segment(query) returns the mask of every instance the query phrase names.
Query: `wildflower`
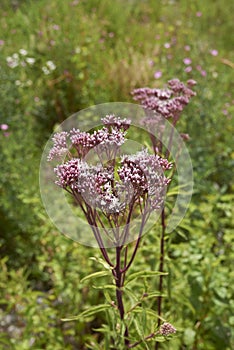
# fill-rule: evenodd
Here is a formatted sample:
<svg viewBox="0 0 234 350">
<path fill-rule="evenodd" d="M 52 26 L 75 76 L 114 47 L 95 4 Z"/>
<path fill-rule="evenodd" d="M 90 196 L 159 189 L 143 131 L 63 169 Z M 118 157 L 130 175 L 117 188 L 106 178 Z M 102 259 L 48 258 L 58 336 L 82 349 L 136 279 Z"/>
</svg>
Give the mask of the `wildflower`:
<svg viewBox="0 0 234 350">
<path fill-rule="evenodd" d="M 184 70 L 186 73 L 190 73 L 192 71 L 192 67 L 191 66 L 187 66 Z"/>
<path fill-rule="evenodd" d="M 161 78 L 162 76 L 162 72 L 160 71 L 156 71 L 154 75 L 154 78 L 157 79 Z"/>
<path fill-rule="evenodd" d="M 163 323 L 160 328 L 159 333 L 160 334 L 164 336 L 168 336 L 168 335 L 176 333 L 176 328 L 169 323 Z"/>
<path fill-rule="evenodd" d="M 69 135 L 67 132 L 63 131 L 64 132 L 57 133 L 53 136 L 52 140 L 54 144 L 50 151 L 47 159 L 50 161 L 54 159 L 55 158 L 59 158 L 66 154 L 68 151 L 67 139 Z"/>
<path fill-rule="evenodd" d="M 207 72 L 205 70 L 201 70 L 201 74 L 203 77 L 207 76 Z"/>
<path fill-rule="evenodd" d="M 22 56 L 26 56 L 28 54 L 27 50 L 23 49 L 20 49 L 19 52 Z"/>
<path fill-rule="evenodd" d="M 119 130 L 124 129 L 122 130 L 126 130 L 130 127 L 131 121 L 130 119 L 120 119 L 119 117 L 115 117 L 115 115 L 105 115 L 107 116 L 101 119 L 104 125 L 114 127 L 118 129 Z"/>
<path fill-rule="evenodd" d="M 1 124 L 0 127 L 0 129 L 6 131 L 4 130 L 8 130 L 9 126 L 6 124 Z"/>
<path fill-rule="evenodd" d="M 132 94 L 134 99 L 140 102 L 143 107 L 161 115 L 166 118 L 170 118 L 171 117 L 177 119 L 178 115 L 189 102 L 190 98 L 196 94 L 190 89 L 191 85 L 186 86 L 185 84 L 181 82 L 177 79 L 173 79 L 168 82 L 168 88 L 160 89 L 151 89 L 147 87 L 133 90 Z"/>
<path fill-rule="evenodd" d="M 18 54 L 13 54 L 12 58 L 11 56 L 6 57 L 6 59 L 7 63 L 10 68 L 14 68 L 18 66 L 19 64 L 19 58 Z"/>
<path fill-rule="evenodd" d="M 56 24 L 55 24 L 51 27 L 55 30 L 58 31 L 60 28 L 60 26 Z"/>
<path fill-rule="evenodd" d="M 78 129 L 73 128 L 70 132 L 70 139 L 72 144 L 75 148 L 77 152 L 78 157 L 82 158 L 86 157 L 85 156 L 91 148 L 93 148 L 96 144 L 92 137 L 89 133 L 83 132 L 82 132 Z"/>
<path fill-rule="evenodd" d="M 26 57 L 25 60 L 29 65 L 33 65 L 35 62 L 36 61 L 35 58 L 30 57 Z"/>
<path fill-rule="evenodd" d="M 50 71 L 52 71 L 56 69 L 56 65 L 53 63 L 54 62 L 50 60 L 46 62 L 46 64 Z"/>
<path fill-rule="evenodd" d="M 56 157 L 60 157 L 68 154 L 69 160 L 64 163 L 57 166 L 54 170 L 57 177 L 56 184 L 66 190 L 74 196 L 78 204 L 92 207 L 100 210 L 106 213 L 119 213 L 125 210 L 130 210 L 126 203 L 131 203 L 132 206 L 139 205 L 139 201 L 144 200 L 140 207 L 144 206 L 149 213 L 153 210 L 158 209 L 162 206 L 166 187 L 170 180 L 164 176 L 164 171 L 170 169 L 172 165 L 167 160 L 155 155 L 149 155 L 146 149 L 133 155 L 122 156 L 121 160 L 117 162 L 116 158 L 117 150 L 125 141 L 126 130 L 129 126 L 131 121 L 127 119 L 121 119 L 113 115 L 108 115 L 102 119 L 104 127 L 92 133 L 84 132 L 77 129 L 73 129 L 69 132 L 56 133 L 52 139 L 54 144 L 49 153 L 48 161 L 52 160 Z M 91 149 L 99 156 L 100 162 L 94 166 L 87 163 L 86 156 Z M 70 147 L 76 150 L 77 157 L 72 155 L 69 149 L 68 140 L 72 141 Z M 106 155 L 107 162 L 102 162 L 102 152 Z"/>
<path fill-rule="evenodd" d="M 196 11 L 196 16 L 199 17 L 203 16 L 202 15 L 202 12 L 198 11 L 197 13 Z"/>
<path fill-rule="evenodd" d="M 2 46 L 6 43 L 5 42 L 4 40 L 0 40 L 0 46 Z"/>
<path fill-rule="evenodd" d="M 168 49 L 171 47 L 171 44 L 167 42 L 167 43 L 164 44 L 164 46 L 167 50 Z"/>
<path fill-rule="evenodd" d="M 185 45 L 184 47 L 185 51 L 190 51 L 191 49 L 192 48 L 188 45 Z"/>
<path fill-rule="evenodd" d="M 189 58 L 184 58 L 183 61 L 185 65 L 190 65 L 192 62 L 193 61 Z"/>
<path fill-rule="evenodd" d="M 213 56 L 217 56 L 218 55 L 218 51 L 214 49 L 212 50 L 210 50 L 210 54 Z"/>
<path fill-rule="evenodd" d="M 192 87 L 196 85 L 197 83 L 195 80 L 191 79 L 190 78 L 187 82 L 188 87 Z"/>
<path fill-rule="evenodd" d="M 45 75 L 49 75 L 50 73 L 49 69 L 47 67 L 43 66 L 42 69 L 42 70 Z"/>
</svg>

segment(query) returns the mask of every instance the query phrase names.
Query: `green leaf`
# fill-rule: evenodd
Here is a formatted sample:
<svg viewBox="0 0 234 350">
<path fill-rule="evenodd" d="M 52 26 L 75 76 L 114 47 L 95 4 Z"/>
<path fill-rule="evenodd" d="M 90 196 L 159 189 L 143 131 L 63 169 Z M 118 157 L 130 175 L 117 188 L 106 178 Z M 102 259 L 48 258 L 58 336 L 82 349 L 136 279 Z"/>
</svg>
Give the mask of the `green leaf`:
<svg viewBox="0 0 234 350">
<path fill-rule="evenodd" d="M 116 286 L 114 285 L 103 285 L 97 286 L 93 285 L 92 287 L 95 289 L 102 289 L 103 290 L 108 289 L 112 289 L 116 290 Z"/>
<path fill-rule="evenodd" d="M 141 326 L 135 318 L 134 321 L 135 327 L 137 332 L 140 337 L 140 338 L 145 346 L 145 349 L 149 350 L 149 348 L 144 338 L 144 333 L 142 329 L 142 324 Z"/>
<path fill-rule="evenodd" d="M 165 294 L 163 294 L 159 292 L 153 292 L 149 293 L 145 293 L 142 297 L 143 301 L 144 300 L 160 296 L 163 297 L 167 297 L 167 295 Z"/>
<path fill-rule="evenodd" d="M 144 308 L 145 311 L 147 315 L 151 316 L 155 319 L 157 318 L 163 321 L 164 322 L 166 322 L 166 320 L 160 316 L 158 316 L 158 314 L 154 311 L 150 309 L 146 308 Z M 133 313 L 139 314 L 138 313 L 142 314 L 142 307 L 138 306 L 137 307 L 131 310 L 128 311 L 131 311 Z M 127 311 L 126 315 L 128 313 Z"/>
<path fill-rule="evenodd" d="M 187 328 L 186 330 L 185 328 L 184 335 L 184 343 L 187 345 L 191 345 L 193 344 L 195 339 L 196 333 L 193 329 L 189 328 Z"/>
<path fill-rule="evenodd" d="M 93 260 L 99 263 L 103 266 L 108 270 L 112 270 L 113 268 L 104 260 L 100 258 L 96 257 L 90 257 L 90 260 Z"/>
<path fill-rule="evenodd" d="M 100 272 L 96 272 L 89 275 L 83 278 L 80 282 L 81 283 L 82 283 L 90 279 L 101 277 L 105 277 L 104 276 L 110 275 L 108 271 L 98 271 Z"/>
<path fill-rule="evenodd" d="M 71 318 L 64 318 L 60 320 L 66 322 L 78 320 L 80 319 L 89 317 L 97 313 L 105 310 L 111 307 L 109 304 L 101 304 L 96 306 L 95 306 L 88 309 L 83 312 L 79 315 L 70 317 Z"/>
<path fill-rule="evenodd" d="M 127 280 L 126 281 L 125 285 L 126 285 L 134 280 L 138 278 L 146 278 L 154 276 L 164 275 L 168 275 L 168 273 L 161 272 L 157 271 L 142 271 L 135 273 L 129 276 Z"/>
</svg>

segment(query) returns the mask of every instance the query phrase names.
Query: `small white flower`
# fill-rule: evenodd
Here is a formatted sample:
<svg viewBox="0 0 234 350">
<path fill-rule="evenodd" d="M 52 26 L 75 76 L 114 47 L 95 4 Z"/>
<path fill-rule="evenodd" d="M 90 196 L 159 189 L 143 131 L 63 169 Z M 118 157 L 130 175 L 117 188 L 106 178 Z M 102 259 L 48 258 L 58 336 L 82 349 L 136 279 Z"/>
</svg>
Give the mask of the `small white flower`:
<svg viewBox="0 0 234 350">
<path fill-rule="evenodd" d="M 42 70 L 45 75 L 49 75 L 50 73 L 50 72 L 46 66 L 44 66 L 43 65 Z"/>
<path fill-rule="evenodd" d="M 31 80 L 27 80 L 26 82 L 26 86 L 31 86 L 32 85 L 32 81 Z"/>
<path fill-rule="evenodd" d="M 6 59 L 7 63 L 11 63 L 13 60 L 11 56 L 7 56 Z"/>
<path fill-rule="evenodd" d="M 16 80 L 15 83 L 16 86 L 20 86 L 21 84 L 20 80 Z"/>
<path fill-rule="evenodd" d="M 46 62 L 47 67 L 52 71 L 56 69 L 56 65 L 51 61 L 50 60 Z"/>
<path fill-rule="evenodd" d="M 21 55 L 25 56 L 29 53 L 24 49 L 20 49 L 19 52 Z"/>
<path fill-rule="evenodd" d="M 19 57 L 18 53 L 14 53 L 12 56 L 13 59 L 18 60 L 19 58 Z"/>
<path fill-rule="evenodd" d="M 36 60 L 34 59 L 36 58 L 28 57 L 25 59 L 28 64 L 33 65 L 35 62 Z"/>
</svg>

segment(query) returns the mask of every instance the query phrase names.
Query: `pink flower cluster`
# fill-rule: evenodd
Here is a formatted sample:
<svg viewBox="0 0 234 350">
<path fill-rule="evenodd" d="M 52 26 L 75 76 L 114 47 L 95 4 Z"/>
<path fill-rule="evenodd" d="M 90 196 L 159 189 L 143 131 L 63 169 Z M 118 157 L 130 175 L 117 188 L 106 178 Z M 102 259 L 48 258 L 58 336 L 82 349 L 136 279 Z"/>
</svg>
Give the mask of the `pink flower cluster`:
<svg viewBox="0 0 234 350">
<path fill-rule="evenodd" d="M 102 119 L 103 123 L 105 126 L 92 134 L 85 132 L 83 132 L 78 129 L 73 128 L 70 132 L 64 132 L 56 133 L 52 139 L 54 144 L 49 153 L 48 158 L 49 162 L 55 158 L 60 158 L 68 153 L 69 156 L 69 148 L 73 146 L 76 150 L 78 158 L 84 158 L 91 149 L 96 148 L 100 153 L 106 151 L 109 156 L 108 152 L 115 150 L 119 147 L 124 143 L 126 130 L 129 128 L 131 121 L 126 119 L 121 120 L 120 118 L 113 115 L 108 115 Z"/>
<path fill-rule="evenodd" d="M 60 156 L 67 152 L 69 160 L 57 166 L 54 170 L 57 178 L 55 183 L 73 195 L 79 205 L 87 210 L 91 208 L 99 209 L 106 215 L 113 213 L 117 214 L 124 211 L 129 205 L 133 208 L 136 203 L 141 204 L 141 208 L 147 206 L 148 213 L 161 207 L 163 203 L 166 187 L 170 181 L 164 174 L 165 170 L 170 169 L 172 165 L 167 160 L 155 155 L 149 155 L 146 149 L 133 155 L 129 155 L 123 156 L 119 162 L 116 158 L 116 153 L 112 152 L 114 146 L 115 150 L 122 145 L 125 141 L 126 128 L 130 127 L 130 120 L 117 118 L 112 115 L 103 118 L 104 127 L 96 131 L 92 134 L 73 129 L 69 132 L 63 132 L 55 134 L 53 138 L 54 145 L 49 154 L 48 160 L 52 160 L 56 156 Z M 96 165 L 90 165 L 87 161 L 85 157 L 90 149 L 97 153 L 100 162 Z M 67 140 L 69 136 L 71 143 L 70 151 L 68 149 Z M 72 147 L 77 153 L 76 157 L 72 156 L 73 152 Z M 102 161 L 102 153 L 105 154 L 105 162 Z"/>
<path fill-rule="evenodd" d="M 197 83 L 191 79 L 187 81 L 187 85 L 177 79 L 173 79 L 168 82 L 168 87 L 163 89 L 153 89 L 146 87 L 133 90 L 132 94 L 134 99 L 140 102 L 143 107 L 147 109 L 151 110 L 161 115 L 166 118 L 172 118 L 176 121 L 184 108 L 188 104 L 190 100 L 196 94 L 191 88 Z"/>
</svg>

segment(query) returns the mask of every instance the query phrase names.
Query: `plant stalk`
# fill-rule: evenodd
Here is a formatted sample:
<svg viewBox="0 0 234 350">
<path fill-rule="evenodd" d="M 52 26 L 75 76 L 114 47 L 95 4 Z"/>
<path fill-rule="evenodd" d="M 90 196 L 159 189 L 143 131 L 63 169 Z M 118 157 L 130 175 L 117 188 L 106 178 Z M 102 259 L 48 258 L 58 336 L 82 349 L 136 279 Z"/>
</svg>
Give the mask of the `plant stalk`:
<svg viewBox="0 0 234 350">
<path fill-rule="evenodd" d="M 165 251 L 164 247 L 165 243 L 165 231 L 166 227 L 165 218 L 165 212 L 164 207 L 161 214 L 161 226 L 162 228 L 160 242 L 160 259 L 159 272 L 164 272 L 164 257 Z M 158 320 L 158 327 L 160 327 L 161 321 L 160 319 L 162 307 L 162 297 L 161 295 L 163 291 L 163 275 L 160 275 L 159 278 L 159 283 L 158 287 L 159 293 L 160 294 L 157 300 L 157 312 L 159 317 Z M 159 342 L 156 342 L 155 345 L 155 350 L 158 350 L 159 348 Z"/>
<path fill-rule="evenodd" d="M 120 318 L 123 322 L 125 313 L 122 295 L 122 291 L 121 289 L 123 286 L 124 281 L 123 280 L 123 273 L 121 270 L 121 251 L 122 247 L 116 247 L 116 263 L 115 272 L 116 290 L 116 294 L 117 304 L 120 316 Z M 129 340 L 128 337 L 129 336 L 128 327 L 126 326 L 125 325 L 124 340 L 125 345 L 128 349 L 129 344 Z"/>
</svg>

